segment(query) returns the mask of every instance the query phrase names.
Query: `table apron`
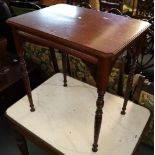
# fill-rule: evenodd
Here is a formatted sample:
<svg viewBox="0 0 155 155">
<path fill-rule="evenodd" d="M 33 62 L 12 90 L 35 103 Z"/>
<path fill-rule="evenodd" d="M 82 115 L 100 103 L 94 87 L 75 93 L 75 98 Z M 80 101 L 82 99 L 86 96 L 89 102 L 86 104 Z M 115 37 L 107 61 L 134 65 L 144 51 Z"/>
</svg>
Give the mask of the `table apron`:
<svg viewBox="0 0 155 155">
<path fill-rule="evenodd" d="M 23 38 L 21 39 L 28 40 L 31 42 L 39 44 L 45 46 L 59 49 L 60 50 L 64 53 L 67 53 L 82 59 L 87 61 L 93 64 L 97 64 L 98 60 L 99 59 L 94 56 L 89 55 L 74 49 L 56 42 L 50 40 L 44 39 L 35 35 L 30 34 L 22 31 L 17 31 L 18 35 L 21 37 Z"/>
</svg>

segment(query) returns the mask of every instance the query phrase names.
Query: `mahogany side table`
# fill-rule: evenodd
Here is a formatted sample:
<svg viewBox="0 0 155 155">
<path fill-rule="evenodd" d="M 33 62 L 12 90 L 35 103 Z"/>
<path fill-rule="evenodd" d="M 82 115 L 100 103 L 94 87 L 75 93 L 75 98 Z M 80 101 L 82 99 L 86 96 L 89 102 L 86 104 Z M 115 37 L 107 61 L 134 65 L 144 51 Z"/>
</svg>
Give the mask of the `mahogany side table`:
<svg viewBox="0 0 155 155">
<path fill-rule="evenodd" d="M 20 58 L 20 63 L 23 69 L 23 80 L 24 80 L 31 109 L 32 113 L 35 109 L 33 103 L 29 81 L 27 73 L 26 66 L 23 55 L 22 42 L 25 40 L 33 41 L 32 42 L 61 50 L 65 54 L 67 53 L 76 56 L 89 62 L 97 65 L 96 75 L 96 79 L 97 91 L 98 95 L 96 103 L 97 108 L 95 113 L 94 134 L 93 151 L 96 152 L 98 147 L 98 142 L 102 119 L 102 110 L 104 103 L 104 96 L 108 82 L 108 78 L 112 68 L 114 64 L 117 59 L 124 51 L 126 49 L 132 46 L 132 52 L 133 60 L 131 65 L 134 67 L 131 70 L 130 75 L 128 81 L 127 89 L 121 114 L 125 114 L 126 107 L 130 90 L 130 87 L 132 83 L 133 73 L 135 65 L 136 60 L 141 48 L 142 38 L 150 24 L 147 22 L 134 19 L 106 13 L 93 10 L 65 4 L 56 5 L 32 12 L 9 19 L 8 22 L 12 28 L 16 45 L 17 50 Z M 66 82 L 66 76 L 64 73 L 64 82 Z"/>
</svg>

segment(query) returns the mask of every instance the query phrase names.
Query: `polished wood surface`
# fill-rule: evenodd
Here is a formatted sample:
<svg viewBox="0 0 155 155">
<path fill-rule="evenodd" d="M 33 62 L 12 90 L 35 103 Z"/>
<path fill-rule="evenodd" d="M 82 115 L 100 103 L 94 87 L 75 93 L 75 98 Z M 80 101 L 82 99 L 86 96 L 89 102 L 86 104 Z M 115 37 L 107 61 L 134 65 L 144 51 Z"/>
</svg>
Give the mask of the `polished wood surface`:
<svg viewBox="0 0 155 155">
<path fill-rule="evenodd" d="M 9 19 L 8 22 L 12 27 L 17 49 L 20 59 L 20 63 L 23 69 L 23 72 L 25 84 L 31 109 L 31 111 L 34 111 L 34 107 L 29 84 L 28 76 L 23 55 L 22 43 L 23 39 L 53 48 L 57 48 L 63 52 L 64 54 L 68 53 L 88 61 L 92 63 L 97 64 L 96 75 L 96 82 L 98 97 L 96 103 L 96 109 L 94 127 L 94 140 L 92 149 L 95 153 L 98 149 L 98 143 L 99 135 L 101 127 L 104 101 L 104 96 L 107 86 L 110 74 L 113 66 L 118 56 L 124 52 L 124 50 L 132 46 L 133 56 L 137 57 L 141 50 L 141 39 L 150 25 L 148 22 L 138 20 L 130 18 L 123 17 L 118 15 L 110 14 L 93 10 L 65 4 L 59 4 L 36 11 Z M 129 93 L 128 89 L 130 90 L 134 70 L 131 66 L 131 71 L 129 77 L 129 83 L 127 89 L 123 107 L 122 114 L 125 114 L 126 107 L 128 99 Z M 64 74 L 65 87 L 67 85 L 66 80 L 66 75 Z M 131 65 L 135 66 L 136 61 L 132 61 L 135 62 Z M 66 65 L 64 59 L 64 67 Z"/>
<path fill-rule="evenodd" d="M 34 34 L 38 36 L 43 37 L 50 40 L 54 40 L 54 41 L 84 52 L 93 55 L 97 56 L 101 56 L 116 55 L 126 46 L 142 33 L 149 25 L 147 22 L 115 15 L 96 11 L 69 5 L 65 4 L 60 4 L 36 11 L 7 20 L 10 24 L 15 26 L 21 30 L 23 29 L 26 32 Z"/>
</svg>

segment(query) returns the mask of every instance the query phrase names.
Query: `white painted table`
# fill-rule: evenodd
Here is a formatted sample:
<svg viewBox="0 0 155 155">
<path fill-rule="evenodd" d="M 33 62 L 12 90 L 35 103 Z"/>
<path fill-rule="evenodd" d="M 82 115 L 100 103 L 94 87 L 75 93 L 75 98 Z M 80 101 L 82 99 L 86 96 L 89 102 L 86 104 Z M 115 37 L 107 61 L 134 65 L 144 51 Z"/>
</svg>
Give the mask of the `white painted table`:
<svg viewBox="0 0 155 155">
<path fill-rule="evenodd" d="M 47 143 L 47 145 L 53 146 L 55 148 L 66 155 L 131 155 L 138 141 L 149 118 L 150 113 L 147 109 L 136 104 L 130 101 L 128 103 L 126 116 L 120 114 L 123 102 L 123 98 L 107 93 L 106 92 L 105 99 L 105 104 L 103 110 L 103 122 L 102 124 L 99 142 L 99 148 L 98 152 L 94 153 L 91 151 L 93 138 L 94 121 L 94 117 L 96 106 L 94 103 L 96 103 L 97 93 L 96 88 L 72 78 L 68 76 L 68 87 L 63 87 L 63 75 L 60 73 L 55 75 L 34 90 L 32 92 L 36 112 L 30 112 L 27 96 L 24 97 L 8 109 L 6 113 L 9 119 L 17 122 L 18 128 L 23 127 Z"/>
</svg>

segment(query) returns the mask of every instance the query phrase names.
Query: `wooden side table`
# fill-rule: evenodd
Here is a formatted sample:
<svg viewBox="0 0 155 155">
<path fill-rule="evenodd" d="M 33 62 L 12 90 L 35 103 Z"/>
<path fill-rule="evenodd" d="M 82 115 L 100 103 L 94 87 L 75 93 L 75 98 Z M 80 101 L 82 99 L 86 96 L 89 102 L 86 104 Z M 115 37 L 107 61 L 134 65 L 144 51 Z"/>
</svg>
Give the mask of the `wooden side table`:
<svg viewBox="0 0 155 155">
<path fill-rule="evenodd" d="M 126 107 L 130 90 L 132 83 L 134 71 L 135 66 L 138 54 L 141 50 L 142 38 L 150 24 L 147 22 L 115 15 L 97 11 L 93 10 L 65 4 L 60 4 L 49 7 L 36 11 L 9 19 L 7 24 L 10 24 L 12 28 L 15 40 L 17 50 L 20 58 L 20 62 L 23 69 L 24 78 L 25 86 L 27 90 L 28 97 L 32 113 L 35 110 L 32 98 L 30 86 L 27 73 L 26 66 L 23 55 L 22 42 L 24 40 L 28 40 L 32 42 L 61 50 L 65 55 L 67 53 L 76 56 L 94 64 L 97 64 L 96 76 L 96 80 L 97 90 L 98 95 L 96 103 L 97 108 L 96 108 L 94 128 L 94 140 L 92 149 L 95 153 L 98 149 L 98 142 L 102 119 L 102 110 L 104 103 L 104 95 L 107 87 L 108 81 L 109 76 L 113 66 L 118 57 L 123 53 L 126 48 L 132 47 L 132 53 L 131 53 L 133 60 L 131 66 L 132 66 L 128 80 L 127 90 L 125 96 L 123 107 L 121 113 L 125 114 Z M 65 68 L 64 71 L 64 85 L 66 85 L 66 79 Z"/>
</svg>

